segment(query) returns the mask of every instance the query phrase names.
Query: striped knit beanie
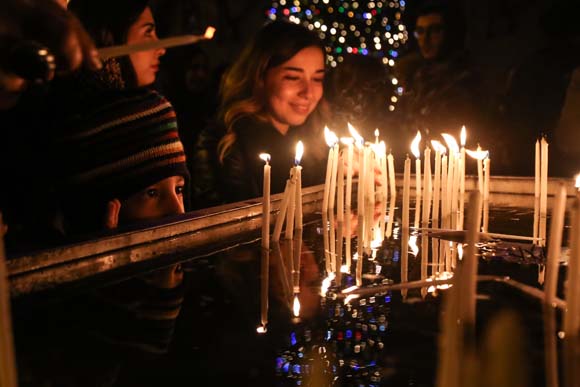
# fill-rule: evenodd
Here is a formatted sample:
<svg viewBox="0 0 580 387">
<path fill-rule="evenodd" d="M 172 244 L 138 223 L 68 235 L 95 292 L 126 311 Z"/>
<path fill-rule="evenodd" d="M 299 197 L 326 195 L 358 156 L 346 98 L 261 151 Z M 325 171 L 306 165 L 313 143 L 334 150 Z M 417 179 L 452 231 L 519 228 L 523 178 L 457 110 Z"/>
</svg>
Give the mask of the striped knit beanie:
<svg viewBox="0 0 580 387">
<path fill-rule="evenodd" d="M 154 91 L 143 89 L 111 92 L 95 99 L 85 111 L 65 119 L 55 142 L 58 161 L 56 168 L 60 178 L 60 186 L 66 193 L 74 196 L 82 193 L 92 199 L 109 200 L 113 198 L 124 199 L 170 176 L 183 176 L 188 186 L 189 178 L 183 146 L 179 139 L 175 112 L 169 101 Z"/>
</svg>

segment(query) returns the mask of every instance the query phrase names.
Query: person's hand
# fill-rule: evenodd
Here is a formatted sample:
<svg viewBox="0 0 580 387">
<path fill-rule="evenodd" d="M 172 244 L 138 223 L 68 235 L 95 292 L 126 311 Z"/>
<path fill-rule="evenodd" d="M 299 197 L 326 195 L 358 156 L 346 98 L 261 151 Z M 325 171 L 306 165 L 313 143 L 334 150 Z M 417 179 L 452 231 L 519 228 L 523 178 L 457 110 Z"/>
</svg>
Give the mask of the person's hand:
<svg viewBox="0 0 580 387">
<path fill-rule="evenodd" d="M 0 11 L 0 109 L 6 109 L 12 107 L 18 101 L 18 97 L 26 88 L 28 83 L 50 81 L 56 73 L 63 74 L 77 69 L 83 65 L 92 70 L 97 70 L 102 66 L 93 43 L 77 18 L 54 1 L 46 1 L 30 3 L 19 0 L 6 0 Z"/>
</svg>

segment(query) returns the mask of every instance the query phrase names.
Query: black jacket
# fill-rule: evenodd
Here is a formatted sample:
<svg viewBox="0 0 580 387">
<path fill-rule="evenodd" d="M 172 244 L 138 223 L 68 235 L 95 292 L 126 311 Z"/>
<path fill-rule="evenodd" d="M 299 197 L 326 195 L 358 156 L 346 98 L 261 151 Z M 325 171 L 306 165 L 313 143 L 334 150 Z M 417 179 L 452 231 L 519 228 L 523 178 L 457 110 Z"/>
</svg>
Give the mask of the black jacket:
<svg viewBox="0 0 580 387">
<path fill-rule="evenodd" d="M 264 161 L 259 158 L 259 153 L 269 153 L 271 157 L 271 194 L 283 192 L 290 168 L 294 165 L 295 149 L 296 143 L 301 139 L 305 145 L 305 153 L 301 163 L 303 170 L 302 176 L 303 186 L 323 183 L 324 173 L 324 162 L 321 150 L 327 149 L 321 133 L 314 134 L 303 128 L 290 128 L 286 135 L 282 135 L 271 124 L 247 117 L 239 120 L 234 127 L 237 137 L 222 163 L 218 161 L 217 146 L 225 131 L 224 127 L 215 126 L 206 128 L 200 135 L 196 145 L 192 172 L 193 180 L 193 208 L 203 208 L 215 205 L 245 200 L 262 196 L 263 172 Z"/>
</svg>

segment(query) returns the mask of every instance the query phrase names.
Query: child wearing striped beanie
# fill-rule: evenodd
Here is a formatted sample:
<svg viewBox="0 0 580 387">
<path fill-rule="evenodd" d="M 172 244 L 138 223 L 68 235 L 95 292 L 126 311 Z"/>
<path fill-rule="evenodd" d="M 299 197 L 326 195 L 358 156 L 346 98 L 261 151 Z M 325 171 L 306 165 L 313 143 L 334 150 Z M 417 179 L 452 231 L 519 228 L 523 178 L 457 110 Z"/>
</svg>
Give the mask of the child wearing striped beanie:
<svg viewBox="0 0 580 387">
<path fill-rule="evenodd" d="M 77 234 L 95 231 L 141 220 L 157 218 L 184 212 L 186 194 L 189 178 L 183 146 L 179 138 L 175 113 L 169 101 L 154 91 L 143 89 L 110 92 L 103 94 L 91 102 L 89 107 L 64 120 L 59 126 L 54 145 L 57 161 L 55 166 L 67 234 Z"/>
</svg>

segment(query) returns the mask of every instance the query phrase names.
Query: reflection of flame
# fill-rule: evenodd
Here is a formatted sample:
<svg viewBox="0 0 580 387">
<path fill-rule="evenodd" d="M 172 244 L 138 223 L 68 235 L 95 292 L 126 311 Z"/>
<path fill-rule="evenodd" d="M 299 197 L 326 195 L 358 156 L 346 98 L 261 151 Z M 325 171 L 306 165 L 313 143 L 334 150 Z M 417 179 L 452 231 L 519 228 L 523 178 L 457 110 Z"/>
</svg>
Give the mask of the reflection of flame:
<svg viewBox="0 0 580 387">
<path fill-rule="evenodd" d="M 331 147 L 333 146 L 338 142 L 338 138 L 335 133 L 331 131 L 328 127 L 325 127 L 324 129 L 324 133 L 326 142 L 330 148 Z"/>
<path fill-rule="evenodd" d="M 355 142 L 358 148 L 362 147 L 364 143 L 364 139 L 353 126 L 349 123 L 347 123 L 351 136 L 355 139 Z"/>
<path fill-rule="evenodd" d="M 341 268 L 341 273 L 349 273 L 349 267 L 346 265 L 342 265 Z"/>
<path fill-rule="evenodd" d="M 410 236 L 408 245 L 411 250 L 411 252 L 415 257 L 417 256 L 419 251 L 419 247 L 417 245 L 417 236 Z"/>
<path fill-rule="evenodd" d="M 344 293 L 349 293 L 359 288 L 357 287 L 359 286 L 353 286 L 346 288 L 341 292 Z"/>
<path fill-rule="evenodd" d="M 575 182 L 575 187 L 579 189 L 580 191 L 580 175 L 579 173 L 576 177 Z"/>
<path fill-rule="evenodd" d="M 321 295 L 324 296 L 325 296 L 327 291 L 335 277 L 335 273 L 334 272 L 330 272 L 328 276 L 322 281 L 321 290 Z"/>
<path fill-rule="evenodd" d="M 447 147 L 450 151 L 451 152 L 458 153 L 459 151 L 459 147 L 456 140 L 455 139 L 452 135 L 445 133 L 443 133 L 442 136 L 446 142 L 447 146 Z"/>
<path fill-rule="evenodd" d="M 295 317 L 299 317 L 300 313 L 300 303 L 298 297 L 299 296 L 295 296 L 293 306 L 293 313 Z"/>
<path fill-rule="evenodd" d="M 296 144 L 295 162 L 297 166 L 300 162 L 302 158 L 304 151 L 304 146 L 302 142 L 303 141 L 298 141 L 297 146 Z"/>
<path fill-rule="evenodd" d="M 263 334 L 267 332 L 267 328 L 265 326 L 261 325 L 262 326 L 257 327 L 257 330 L 256 328 L 257 333 Z"/>
<path fill-rule="evenodd" d="M 381 247 L 383 240 L 381 239 L 375 239 L 371 241 L 370 245 L 371 249 L 377 249 Z"/>
<path fill-rule="evenodd" d="M 489 156 L 489 151 L 485 150 L 487 151 L 480 150 L 474 151 L 470 150 L 466 150 L 466 153 L 473 158 L 479 160 L 483 160 Z"/>
<path fill-rule="evenodd" d="M 466 130 L 465 126 L 462 126 L 461 132 L 460 135 L 460 142 L 462 147 L 464 147 L 466 143 Z"/>
<path fill-rule="evenodd" d="M 417 134 L 411 144 L 411 151 L 416 158 L 419 158 L 420 156 L 419 144 L 421 140 L 421 135 L 420 131 L 417 131 Z"/>
<path fill-rule="evenodd" d="M 463 257 L 463 246 L 460 242 L 457 246 L 458 257 L 461 261 Z"/>
<path fill-rule="evenodd" d="M 261 153 L 259 156 L 259 158 L 266 162 L 267 164 L 269 163 L 271 158 L 270 154 L 266 153 Z"/>
<path fill-rule="evenodd" d="M 446 152 L 446 147 L 440 142 L 436 140 L 431 140 L 431 143 L 434 150 L 440 152 L 440 154 L 445 154 Z"/>
<path fill-rule="evenodd" d="M 210 26 L 208 26 L 205 31 L 204 36 L 204 38 L 208 39 L 212 39 L 214 35 L 216 30 L 214 27 Z"/>
<path fill-rule="evenodd" d="M 360 297 L 360 295 L 356 294 L 350 294 L 344 298 L 344 304 L 348 304 L 352 299 L 355 299 Z"/>
<path fill-rule="evenodd" d="M 353 253 L 352 259 L 354 260 L 358 260 L 358 252 L 354 252 L 356 253 Z"/>
<path fill-rule="evenodd" d="M 427 278 L 426 281 L 441 280 L 445 280 L 450 279 L 454 276 L 452 272 L 440 272 L 442 273 L 435 274 L 435 276 Z M 433 285 L 428 288 L 428 292 L 430 293 L 434 293 L 436 289 L 440 289 L 443 290 L 452 287 L 452 284 L 448 283 L 446 284 L 441 284 L 434 286 Z"/>
</svg>

